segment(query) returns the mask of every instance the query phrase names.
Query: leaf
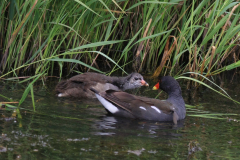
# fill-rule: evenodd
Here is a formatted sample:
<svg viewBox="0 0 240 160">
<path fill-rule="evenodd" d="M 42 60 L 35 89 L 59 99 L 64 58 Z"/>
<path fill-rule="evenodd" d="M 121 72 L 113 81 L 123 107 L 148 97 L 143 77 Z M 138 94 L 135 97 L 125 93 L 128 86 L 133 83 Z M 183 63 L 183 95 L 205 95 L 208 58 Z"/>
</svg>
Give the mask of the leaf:
<svg viewBox="0 0 240 160">
<path fill-rule="evenodd" d="M 80 1 L 78 0 L 73 0 L 75 1 L 86 8 L 91 11 L 97 15 L 101 17 L 101 16 L 90 8 L 86 5 Z"/>
<path fill-rule="evenodd" d="M 240 60 L 235 63 L 231 64 L 227 66 L 226 65 L 226 70 L 230 70 L 236 68 L 240 66 Z"/>
<path fill-rule="evenodd" d="M 80 46 L 81 47 L 76 47 L 76 48 L 69 50 L 71 51 L 82 50 L 83 49 L 96 47 L 106 45 L 118 43 L 126 41 L 124 40 L 118 40 L 116 41 L 107 41 L 92 43 L 88 44 Z"/>
<path fill-rule="evenodd" d="M 85 63 L 75 59 L 62 59 L 58 58 L 60 59 L 48 59 L 48 61 L 64 62 L 67 62 L 76 63 L 87 67 L 100 73 L 105 73 L 101 71 Z"/>
<path fill-rule="evenodd" d="M 164 34 L 167 33 L 171 32 L 173 29 L 172 29 L 168 31 L 166 31 L 159 33 L 149 36 L 139 39 L 134 45 L 140 42 L 145 40 L 154 38 Z"/>
<path fill-rule="evenodd" d="M 32 102 L 34 110 L 35 113 L 35 108 L 34 95 L 33 88 L 33 84 L 31 82 L 30 86 L 31 92 Z"/>
<path fill-rule="evenodd" d="M 118 20 L 116 18 L 107 5 L 101 0 L 99 0 L 106 8 L 115 20 Z"/>
<path fill-rule="evenodd" d="M 140 5 L 145 4 L 169 4 L 167 5 L 176 4 L 178 3 L 165 2 L 153 1 L 142 1 L 140 2 L 139 2 L 133 5 L 128 9 L 126 11 L 130 10 Z"/>
<path fill-rule="evenodd" d="M 27 96 L 30 90 L 32 85 L 35 81 L 39 79 L 39 77 L 43 75 L 44 74 L 46 70 L 44 72 L 40 74 L 28 85 L 23 94 L 22 97 L 19 102 L 18 106 L 19 106 L 23 103 Z"/>
<path fill-rule="evenodd" d="M 16 109 L 17 107 L 10 104 L 5 104 L 8 108 L 12 109 Z"/>
</svg>

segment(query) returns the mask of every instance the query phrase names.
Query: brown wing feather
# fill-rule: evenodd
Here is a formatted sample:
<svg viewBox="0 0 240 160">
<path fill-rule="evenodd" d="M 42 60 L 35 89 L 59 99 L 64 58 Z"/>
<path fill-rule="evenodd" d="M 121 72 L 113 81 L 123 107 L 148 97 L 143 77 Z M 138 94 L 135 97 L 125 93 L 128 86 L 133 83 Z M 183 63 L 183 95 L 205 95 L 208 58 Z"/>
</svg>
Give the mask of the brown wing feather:
<svg viewBox="0 0 240 160">
<path fill-rule="evenodd" d="M 109 83 L 108 81 L 108 77 L 102 74 L 90 72 L 86 72 L 88 73 L 84 73 L 80 75 L 75 76 L 70 78 L 69 81 L 71 81 L 77 83 L 88 83 L 93 82 L 98 83 L 96 82 L 101 83 Z"/>
<path fill-rule="evenodd" d="M 133 100 L 135 100 L 137 96 L 135 96 L 125 92 L 112 90 L 107 90 L 106 93 L 108 95 L 112 95 L 110 96 L 115 97 L 119 100 L 123 102 L 129 103 Z"/>
<path fill-rule="evenodd" d="M 114 94 L 118 93 L 118 91 L 110 90 L 106 91 L 108 92 L 101 92 L 100 95 L 101 96 L 109 101 L 113 103 L 119 107 L 129 112 L 130 113 L 132 113 L 131 108 L 127 102 L 123 101 L 120 100 L 119 97 L 115 96 Z M 122 92 L 120 93 L 124 93 L 126 92 Z"/>
<path fill-rule="evenodd" d="M 121 108 L 128 111 L 129 113 L 133 114 L 138 114 L 140 105 L 141 106 L 148 107 L 154 106 L 158 108 L 163 112 L 167 114 L 169 114 L 173 112 L 172 104 L 166 101 L 163 101 L 156 99 L 144 97 L 135 96 L 125 92 L 110 90 L 101 93 L 101 96 L 105 98 Z"/>
<path fill-rule="evenodd" d="M 90 91 L 89 90 L 90 87 L 93 87 L 97 85 L 97 83 L 101 83 L 104 84 L 108 81 L 107 80 L 103 78 L 108 76 L 106 76 L 101 74 L 89 72 L 90 73 L 86 73 L 72 77 L 68 80 L 59 82 L 56 87 L 55 90 L 56 94 L 61 93 L 65 94 L 65 96 L 79 97 L 95 97 L 93 93 Z"/>
<path fill-rule="evenodd" d="M 164 112 L 164 113 L 168 113 L 174 111 L 174 107 L 170 102 L 157 99 L 142 97 L 141 96 L 141 100 L 149 104 L 151 104 L 151 106 L 154 106 L 158 108 Z"/>
</svg>

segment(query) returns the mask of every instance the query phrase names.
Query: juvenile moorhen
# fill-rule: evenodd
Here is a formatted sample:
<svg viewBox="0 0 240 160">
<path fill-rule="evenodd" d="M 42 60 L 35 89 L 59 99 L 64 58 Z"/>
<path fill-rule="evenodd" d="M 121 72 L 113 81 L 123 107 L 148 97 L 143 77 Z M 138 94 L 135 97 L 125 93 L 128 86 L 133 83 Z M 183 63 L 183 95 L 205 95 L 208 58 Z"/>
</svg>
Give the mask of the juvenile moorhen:
<svg viewBox="0 0 240 160">
<path fill-rule="evenodd" d="M 155 121 L 173 121 L 176 125 L 178 120 L 184 119 L 186 115 L 185 103 L 182 96 L 181 89 L 178 82 L 174 78 L 170 76 L 160 77 L 158 83 L 152 89 L 161 89 L 167 93 L 169 97 L 165 101 L 151 98 L 136 96 L 125 92 L 112 90 L 108 90 L 101 92 L 94 88 L 89 89 L 94 92 L 99 100 L 105 108 L 105 109 L 114 115 L 119 116 L 130 118 L 134 118 L 150 120 Z"/>
<path fill-rule="evenodd" d="M 148 84 L 143 78 L 141 74 L 137 73 L 132 73 L 125 77 L 112 77 L 97 73 L 91 72 L 87 72 L 82 74 L 72 77 L 68 80 L 64 80 L 58 83 L 55 89 L 55 91 L 58 97 L 65 97 L 86 98 L 96 98 L 95 94 L 91 91 L 90 92 L 90 88 L 92 88 L 102 92 L 108 90 L 125 91 L 123 90 L 138 88 L 142 86 L 148 86 Z"/>
</svg>

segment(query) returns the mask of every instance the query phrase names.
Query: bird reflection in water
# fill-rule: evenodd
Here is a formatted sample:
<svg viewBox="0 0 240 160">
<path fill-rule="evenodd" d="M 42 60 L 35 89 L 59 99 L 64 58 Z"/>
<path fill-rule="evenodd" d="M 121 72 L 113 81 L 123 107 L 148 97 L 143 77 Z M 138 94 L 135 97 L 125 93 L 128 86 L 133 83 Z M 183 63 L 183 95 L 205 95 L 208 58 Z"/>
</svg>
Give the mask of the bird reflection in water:
<svg viewBox="0 0 240 160">
<path fill-rule="evenodd" d="M 143 120 L 132 119 L 128 119 L 120 117 L 110 116 L 106 115 L 101 117 L 97 120 L 94 122 L 96 123 L 91 126 L 97 131 L 91 133 L 95 135 L 102 135 L 111 136 L 115 135 L 120 136 L 128 136 L 132 135 L 148 137 L 154 138 L 158 137 L 162 137 L 175 138 L 180 136 L 182 135 L 178 133 L 177 134 L 175 130 L 177 130 L 183 127 L 184 125 L 184 120 L 179 121 L 178 124 L 173 124 L 173 122 L 159 122 Z"/>
</svg>

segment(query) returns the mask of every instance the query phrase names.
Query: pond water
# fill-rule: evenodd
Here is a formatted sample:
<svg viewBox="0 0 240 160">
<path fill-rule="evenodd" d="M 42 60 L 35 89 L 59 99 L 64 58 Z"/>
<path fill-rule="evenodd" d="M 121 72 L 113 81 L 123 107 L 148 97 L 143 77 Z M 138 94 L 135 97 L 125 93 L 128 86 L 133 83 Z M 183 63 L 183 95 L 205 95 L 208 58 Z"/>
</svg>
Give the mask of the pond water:
<svg viewBox="0 0 240 160">
<path fill-rule="evenodd" d="M 17 118 L 15 110 L 0 110 L 0 159 L 81 159 L 168 159 L 239 159 L 240 155 L 240 127 L 239 116 L 225 115 L 217 117 L 225 119 L 193 117 L 194 115 L 205 112 L 209 114 L 214 113 L 231 113 L 240 114 L 240 106 L 212 91 L 208 89 L 201 89 L 195 93 L 186 89 L 186 83 L 181 78 L 180 82 L 183 92 L 183 96 L 187 104 L 195 105 L 195 108 L 187 108 L 187 117 L 176 126 L 171 123 L 165 123 L 142 120 L 135 120 L 116 117 L 106 115 L 105 109 L 96 101 L 82 101 L 74 99 L 57 98 L 54 94 L 54 87 L 58 81 L 49 79 L 44 87 L 41 83 L 34 85 L 36 112 L 33 112 L 32 101 L 30 95 L 21 106 L 20 111 L 22 118 Z M 6 82 L 0 85 L 0 94 L 6 97 L 11 98 L 15 101 L 19 101 L 26 86 Z M 226 80 L 222 87 L 236 100 L 240 101 L 240 87 L 236 81 L 232 83 Z M 154 83 L 150 81 L 150 88 L 143 88 L 131 92 L 135 94 L 154 98 L 159 92 L 150 90 Z M 7 100 L 0 96 L 0 102 L 6 102 Z M 161 94 L 160 98 L 163 99 L 167 96 Z"/>
</svg>

